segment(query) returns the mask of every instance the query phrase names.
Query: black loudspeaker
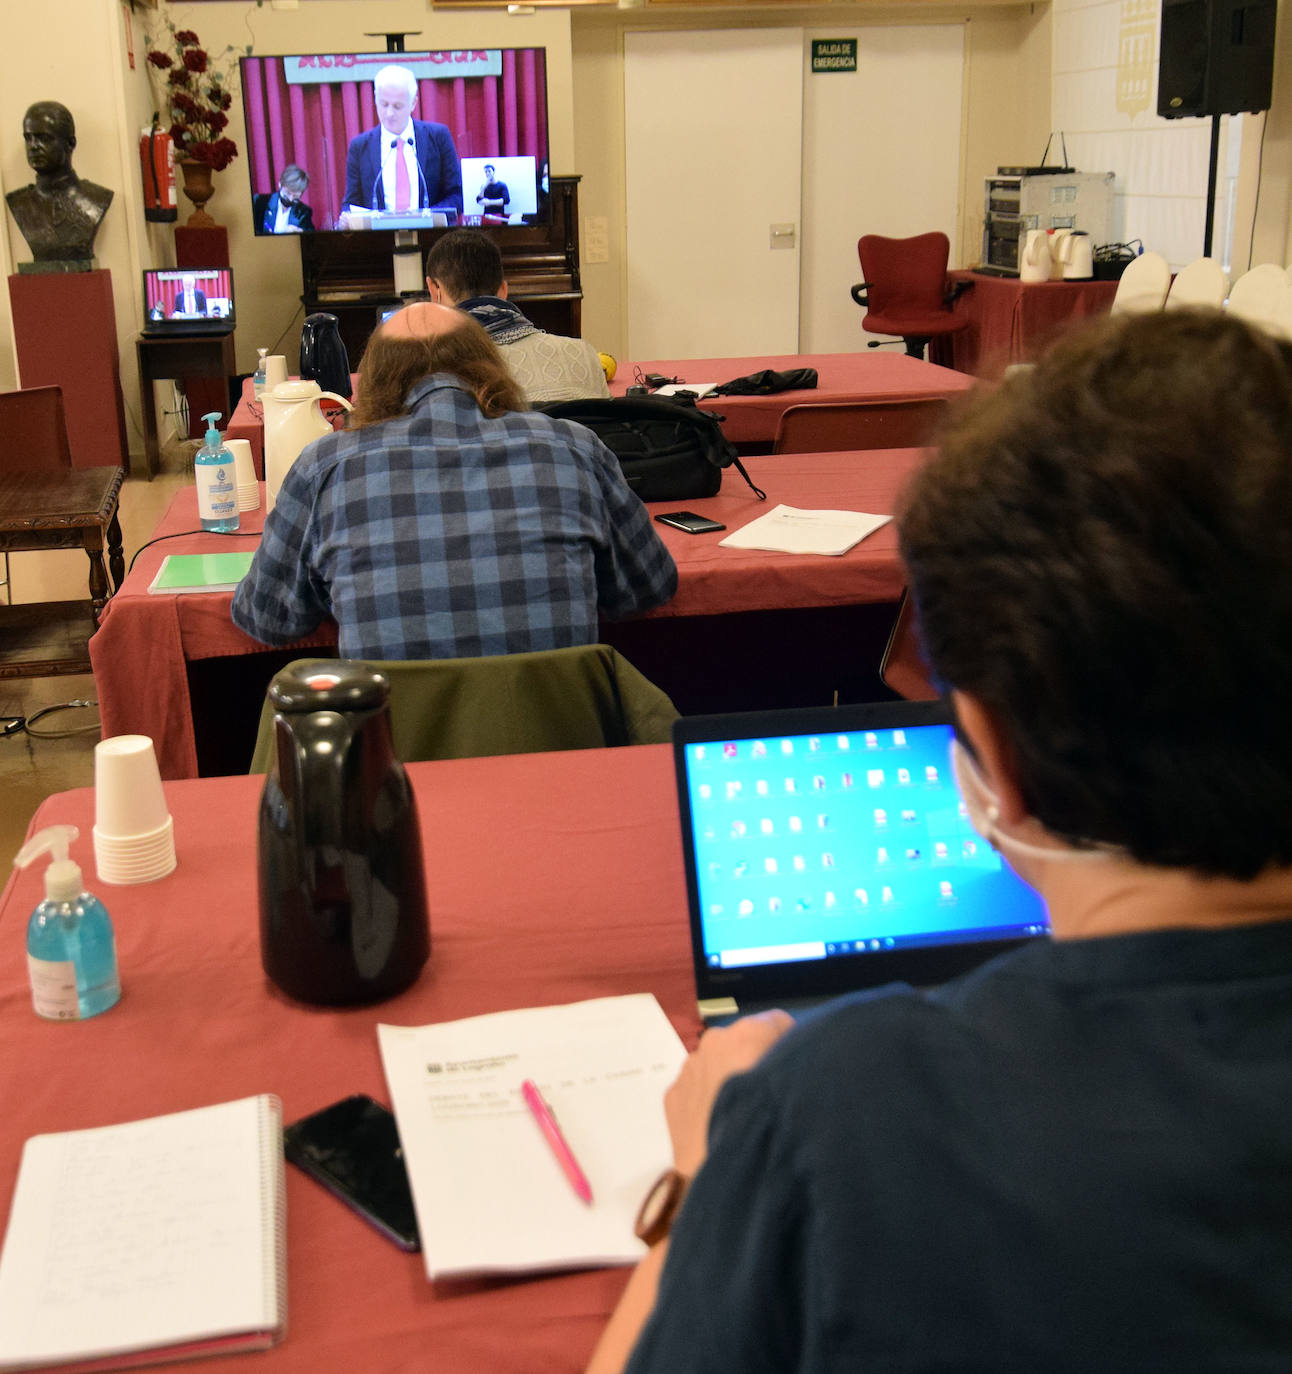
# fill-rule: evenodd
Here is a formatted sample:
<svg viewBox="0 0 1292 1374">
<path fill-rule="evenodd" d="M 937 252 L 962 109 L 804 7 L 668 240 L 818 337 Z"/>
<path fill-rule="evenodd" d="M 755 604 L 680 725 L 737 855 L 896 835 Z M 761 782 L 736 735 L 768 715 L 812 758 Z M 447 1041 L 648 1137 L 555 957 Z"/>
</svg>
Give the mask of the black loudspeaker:
<svg viewBox="0 0 1292 1374">
<path fill-rule="evenodd" d="M 1157 115 L 1168 118 L 1256 112 L 1269 109 L 1271 99 L 1277 0 L 1162 0 Z"/>
</svg>

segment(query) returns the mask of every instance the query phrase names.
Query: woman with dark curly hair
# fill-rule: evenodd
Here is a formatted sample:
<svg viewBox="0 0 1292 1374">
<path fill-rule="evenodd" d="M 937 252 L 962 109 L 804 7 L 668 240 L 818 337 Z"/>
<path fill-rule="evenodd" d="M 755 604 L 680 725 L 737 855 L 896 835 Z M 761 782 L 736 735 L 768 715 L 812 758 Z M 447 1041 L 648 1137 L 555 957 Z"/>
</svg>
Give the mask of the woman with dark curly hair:
<svg viewBox="0 0 1292 1374">
<path fill-rule="evenodd" d="M 1292 349 L 1220 313 L 1128 315 L 1065 343 L 1034 369 L 979 398 L 912 482 L 899 517 L 901 544 L 930 662 L 959 720 L 953 758 L 974 824 L 1046 901 L 1052 932 L 936 990 L 893 986 L 842 1000 L 797 1025 L 781 1012 L 707 1032 L 665 1100 L 676 1158 L 669 1196 L 686 1195 L 672 1232 L 659 1224 L 590 1368 L 633 1371 L 898 1371 L 1073 1374 L 1285 1369 L 1292 1346 L 1292 411 Z"/>
</svg>

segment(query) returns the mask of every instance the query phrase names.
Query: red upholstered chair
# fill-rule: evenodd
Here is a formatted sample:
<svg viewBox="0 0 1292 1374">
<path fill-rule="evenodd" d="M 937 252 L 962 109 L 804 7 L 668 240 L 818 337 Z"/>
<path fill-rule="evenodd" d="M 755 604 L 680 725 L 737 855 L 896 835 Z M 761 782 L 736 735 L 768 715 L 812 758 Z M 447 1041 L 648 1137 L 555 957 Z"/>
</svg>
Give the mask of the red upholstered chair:
<svg viewBox="0 0 1292 1374">
<path fill-rule="evenodd" d="M 938 699 L 939 692 L 932 684 L 919 645 L 914 605 L 908 591 L 904 591 L 899 606 L 897 616 L 882 658 L 879 673 L 882 682 L 904 699 L 921 701 Z"/>
<path fill-rule="evenodd" d="M 902 336 L 908 355 L 922 359 L 930 338 L 958 331 L 966 326 L 969 319 L 952 315 L 953 301 L 973 283 L 947 284 L 949 239 L 939 231 L 902 239 L 867 234 L 858 240 L 858 252 L 864 280 L 851 288 L 852 299 L 867 311 L 862 326 L 869 332 Z"/>
<path fill-rule="evenodd" d="M 808 403 L 789 407 L 782 413 L 773 444 L 773 453 L 780 454 L 895 448 L 923 447 L 946 414 L 949 403 L 944 397 L 871 402 Z"/>
<path fill-rule="evenodd" d="M 62 392 L 58 385 L 0 393 L 0 434 L 4 434 L 4 442 L 0 446 L 0 469 L 10 472 L 70 470 L 72 465 Z M 8 598 L 12 602 L 8 553 L 3 554 L 4 575 L 0 582 L 7 590 Z"/>
</svg>

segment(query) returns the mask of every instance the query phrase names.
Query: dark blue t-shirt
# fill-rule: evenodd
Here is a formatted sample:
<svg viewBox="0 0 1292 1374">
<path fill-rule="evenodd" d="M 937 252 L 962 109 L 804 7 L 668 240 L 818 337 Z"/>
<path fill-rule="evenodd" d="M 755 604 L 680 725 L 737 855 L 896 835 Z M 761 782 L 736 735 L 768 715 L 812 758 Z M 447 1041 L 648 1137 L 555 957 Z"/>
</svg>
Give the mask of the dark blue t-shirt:
<svg viewBox="0 0 1292 1374">
<path fill-rule="evenodd" d="M 1292 923 L 1223 931 L 1175 931 L 1028 945 L 931 994 L 895 987 L 841 1002 L 792 1031 L 755 1070 L 728 1083 L 715 1106 L 709 1153 L 675 1228 L 655 1312 L 629 1365 L 631 1372 L 918 1371 L 1049 1374 L 1292 1368 Z"/>
</svg>

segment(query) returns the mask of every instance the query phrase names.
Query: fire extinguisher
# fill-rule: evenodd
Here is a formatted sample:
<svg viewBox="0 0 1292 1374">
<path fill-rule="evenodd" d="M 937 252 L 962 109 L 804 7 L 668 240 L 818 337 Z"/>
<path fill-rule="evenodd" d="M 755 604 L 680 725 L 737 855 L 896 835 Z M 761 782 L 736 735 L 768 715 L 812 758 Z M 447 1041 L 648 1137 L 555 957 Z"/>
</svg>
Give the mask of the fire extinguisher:
<svg viewBox="0 0 1292 1374">
<path fill-rule="evenodd" d="M 177 219 L 178 213 L 170 133 L 159 128 L 159 115 L 154 113 L 151 128 L 142 131 L 140 141 L 145 219 L 151 222 L 172 222 Z"/>
</svg>

